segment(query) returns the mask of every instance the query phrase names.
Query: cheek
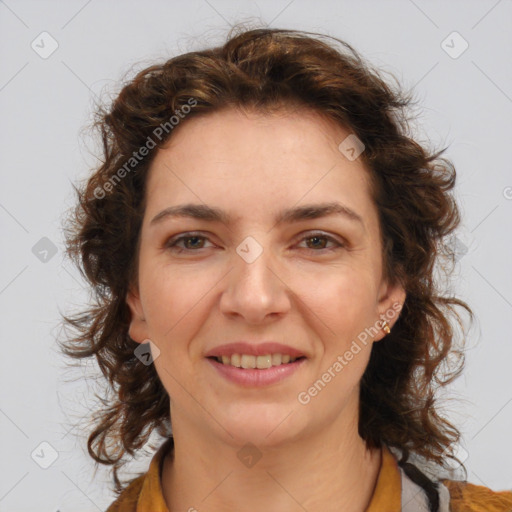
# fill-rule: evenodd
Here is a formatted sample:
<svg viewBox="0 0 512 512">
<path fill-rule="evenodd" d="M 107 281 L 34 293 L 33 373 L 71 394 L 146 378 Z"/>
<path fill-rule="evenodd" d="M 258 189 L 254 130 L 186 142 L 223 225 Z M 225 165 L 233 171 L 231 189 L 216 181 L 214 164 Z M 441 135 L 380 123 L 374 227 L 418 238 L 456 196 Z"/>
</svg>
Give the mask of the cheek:
<svg viewBox="0 0 512 512">
<path fill-rule="evenodd" d="M 190 398 L 185 389 L 191 389 L 190 380 L 191 364 L 189 350 L 190 340 L 193 340 L 205 319 L 204 315 L 208 297 L 206 293 L 211 287 L 205 287 L 205 279 L 196 273 L 192 276 L 189 272 L 180 271 L 165 265 L 160 266 L 152 265 L 141 278 L 141 293 L 145 296 L 144 305 L 150 338 L 156 343 L 160 350 L 159 356 L 154 362 L 157 373 L 165 389 L 175 403 L 184 404 L 189 402 Z"/>
<path fill-rule="evenodd" d="M 328 332 L 339 339 L 355 334 L 366 327 L 369 322 L 374 323 L 375 300 L 374 285 L 370 274 L 354 267 L 345 266 L 325 269 L 314 274 L 304 273 L 296 279 L 295 290 L 303 290 L 298 295 L 302 302 L 316 315 L 323 321 Z"/>
<path fill-rule="evenodd" d="M 178 272 L 173 269 L 154 265 L 146 265 L 145 270 L 140 273 L 140 286 L 144 312 L 149 332 L 158 344 L 164 346 L 168 345 L 167 340 L 175 337 L 193 306 L 197 302 L 195 289 L 197 281 L 185 282 Z"/>
<path fill-rule="evenodd" d="M 197 264 L 189 266 L 173 266 L 155 262 L 147 264 L 140 276 L 141 295 L 143 296 L 143 306 L 150 335 L 158 344 L 163 353 L 171 354 L 186 351 L 188 342 L 193 339 L 207 320 L 213 306 L 211 302 L 212 297 L 211 292 L 222 278 L 224 272 L 210 267 L 198 268 Z"/>
</svg>

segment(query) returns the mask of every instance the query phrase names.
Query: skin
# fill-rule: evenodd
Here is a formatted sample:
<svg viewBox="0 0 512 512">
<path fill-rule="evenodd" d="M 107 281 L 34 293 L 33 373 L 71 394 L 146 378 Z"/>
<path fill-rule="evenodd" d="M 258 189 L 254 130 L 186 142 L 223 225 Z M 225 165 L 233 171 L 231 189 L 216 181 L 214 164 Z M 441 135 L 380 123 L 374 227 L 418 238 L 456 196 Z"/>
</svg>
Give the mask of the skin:
<svg viewBox="0 0 512 512">
<path fill-rule="evenodd" d="M 396 304 L 405 302 L 405 290 L 384 280 L 377 210 L 370 196 L 368 173 L 360 158 L 350 162 L 337 147 L 351 132 L 309 110 L 281 110 L 273 115 L 229 109 L 187 120 L 175 130 L 167 147 L 159 150 L 151 166 L 146 191 L 147 202 L 141 232 L 138 281 L 126 298 L 132 314 L 129 335 L 140 344 L 149 338 L 161 352 L 153 363 L 169 395 L 175 450 L 164 462 L 161 486 L 170 511 L 185 511 L 193 507 L 202 511 L 237 510 L 324 511 L 328 510 L 363 511 L 371 500 L 381 462 L 381 450 L 369 450 L 358 434 L 359 383 L 369 360 L 372 345 L 386 335 L 381 329 L 307 405 L 300 404 L 296 396 L 310 387 L 345 352 L 364 329 L 375 325 Z M 240 340 L 256 343 L 271 340 L 295 347 L 307 356 L 305 363 L 291 376 L 266 388 L 245 388 L 222 378 L 204 356 L 217 345 Z M 361 223 L 338 214 L 276 226 L 274 216 L 283 209 L 336 200 L 361 215 Z M 187 218 L 168 218 L 152 226 L 149 222 L 164 208 L 186 203 L 205 204 L 224 210 L 233 216 L 232 224 Z M 264 250 L 256 260 L 249 264 L 235 250 L 250 235 Z M 249 442 L 261 459 L 251 467 L 244 466 L 236 453 Z M 193 231 L 206 238 L 182 240 L 177 248 L 165 247 L 169 238 Z M 319 231 L 336 241 L 312 238 Z"/>
</svg>

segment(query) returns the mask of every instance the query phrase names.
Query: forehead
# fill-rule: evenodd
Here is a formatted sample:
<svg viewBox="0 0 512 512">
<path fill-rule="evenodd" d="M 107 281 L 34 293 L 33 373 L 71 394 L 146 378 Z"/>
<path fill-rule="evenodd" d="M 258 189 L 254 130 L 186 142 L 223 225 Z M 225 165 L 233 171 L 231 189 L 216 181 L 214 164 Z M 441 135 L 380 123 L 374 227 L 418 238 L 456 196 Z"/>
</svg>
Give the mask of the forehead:
<svg viewBox="0 0 512 512">
<path fill-rule="evenodd" d="M 281 156 L 314 159 L 315 155 L 328 149 L 339 157 L 339 145 L 352 131 L 308 107 L 290 107 L 278 108 L 270 113 L 250 108 L 243 109 L 230 107 L 207 113 L 202 113 L 189 119 L 185 119 L 174 130 L 165 147 L 159 150 L 156 159 L 168 156 L 169 151 L 176 155 L 188 152 L 188 158 L 200 159 L 202 154 L 215 155 L 228 155 L 233 159 L 239 158 L 244 160 L 253 155 L 263 160 L 267 154 L 272 160 L 279 160 Z"/>
<path fill-rule="evenodd" d="M 339 144 L 351 134 L 349 130 L 309 109 L 279 110 L 271 114 L 230 108 L 185 120 L 171 136 L 166 147 L 159 150 L 151 166 L 147 186 L 147 207 L 151 214 L 155 214 L 162 209 L 176 204 L 189 202 L 214 204 L 227 210 L 239 208 L 243 211 L 249 209 L 253 213 L 275 210 L 276 203 L 286 204 L 339 201 L 364 215 L 372 208 L 368 172 L 360 159 L 350 161 L 339 149 Z"/>
</svg>

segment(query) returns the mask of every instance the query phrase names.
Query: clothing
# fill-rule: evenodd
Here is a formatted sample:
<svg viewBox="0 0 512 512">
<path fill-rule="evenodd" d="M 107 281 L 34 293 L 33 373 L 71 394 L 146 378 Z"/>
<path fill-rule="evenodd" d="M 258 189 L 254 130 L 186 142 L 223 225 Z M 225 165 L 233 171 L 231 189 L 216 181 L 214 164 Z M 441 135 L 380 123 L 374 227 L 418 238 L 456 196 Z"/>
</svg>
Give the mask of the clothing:
<svg viewBox="0 0 512 512">
<path fill-rule="evenodd" d="M 387 447 L 383 445 L 382 452 L 382 463 L 372 498 L 366 512 L 428 512 L 427 500 L 422 489 L 410 480 L 399 466 L 395 457 Z M 171 438 L 162 444 L 151 460 L 148 472 L 132 481 L 124 490 L 115 502 L 110 505 L 106 512 L 170 512 L 164 501 L 161 484 L 161 474 L 164 457 L 173 447 L 173 439 Z M 440 484 L 440 512 L 512 512 L 512 491 L 495 492 L 485 487 L 464 482 L 449 480 L 443 480 Z"/>
</svg>

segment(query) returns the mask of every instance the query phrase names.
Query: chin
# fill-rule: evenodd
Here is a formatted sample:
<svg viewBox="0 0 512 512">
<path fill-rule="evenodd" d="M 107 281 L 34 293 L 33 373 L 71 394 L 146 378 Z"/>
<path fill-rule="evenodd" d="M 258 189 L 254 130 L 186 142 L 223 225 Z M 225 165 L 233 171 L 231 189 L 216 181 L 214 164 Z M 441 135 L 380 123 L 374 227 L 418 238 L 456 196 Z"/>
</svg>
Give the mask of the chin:
<svg viewBox="0 0 512 512">
<path fill-rule="evenodd" d="M 224 434 L 229 438 L 228 442 L 243 446 L 247 443 L 251 443 L 259 447 L 270 447 L 279 445 L 290 440 L 299 435 L 302 429 L 298 423 L 298 415 L 296 410 L 294 413 L 292 407 L 287 408 L 277 404 L 274 406 L 267 404 L 238 406 L 235 412 L 227 414 L 221 423 L 233 437 L 231 437 L 225 431 Z"/>
</svg>

